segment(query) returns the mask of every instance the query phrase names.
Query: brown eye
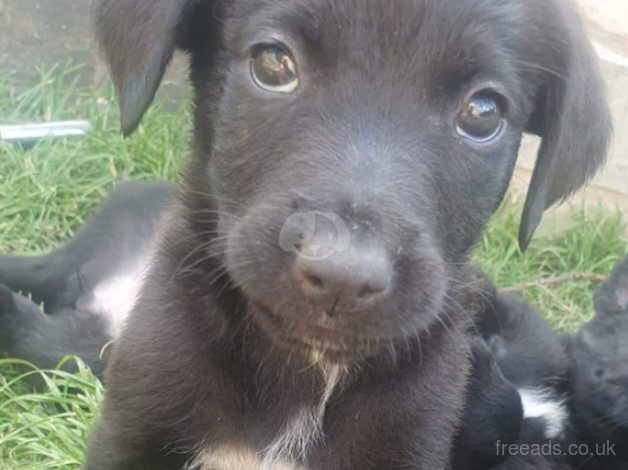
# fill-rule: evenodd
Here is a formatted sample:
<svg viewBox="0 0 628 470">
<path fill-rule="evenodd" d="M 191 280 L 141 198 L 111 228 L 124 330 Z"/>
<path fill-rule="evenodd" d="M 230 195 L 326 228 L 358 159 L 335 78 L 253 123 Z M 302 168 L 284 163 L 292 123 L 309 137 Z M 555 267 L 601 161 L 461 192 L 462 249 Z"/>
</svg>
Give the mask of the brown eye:
<svg viewBox="0 0 628 470">
<path fill-rule="evenodd" d="M 458 134 L 479 143 L 485 143 L 493 140 L 500 135 L 505 125 L 503 100 L 502 96 L 491 90 L 483 90 L 473 95 L 465 101 L 459 112 L 456 123 L 456 127 Z"/>
<path fill-rule="evenodd" d="M 258 86 L 269 91 L 284 93 L 291 93 L 297 88 L 299 81 L 295 62 L 291 54 L 286 51 L 283 47 L 275 45 L 262 45 L 254 48 L 251 64 L 251 72 L 253 79 Z"/>
</svg>

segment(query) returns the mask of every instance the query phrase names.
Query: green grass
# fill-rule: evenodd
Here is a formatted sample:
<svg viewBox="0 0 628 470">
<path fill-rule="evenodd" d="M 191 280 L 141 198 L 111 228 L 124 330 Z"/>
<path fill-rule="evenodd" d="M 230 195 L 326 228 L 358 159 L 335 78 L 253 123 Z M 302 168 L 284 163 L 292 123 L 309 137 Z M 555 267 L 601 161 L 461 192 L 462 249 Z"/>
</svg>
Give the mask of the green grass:
<svg viewBox="0 0 628 470">
<path fill-rule="evenodd" d="M 75 469 L 80 467 L 84 452 L 85 439 L 103 393 L 102 385 L 79 360 L 79 373 L 71 374 L 60 371 L 38 371 L 27 365 L 18 372 L 16 366 L 20 362 L 8 359 L 0 361 L 0 468 L 8 470 L 37 469 Z M 31 378 L 44 383 L 44 392 L 35 393 L 26 385 Z"/>
<path fill-rule="evenodd" d="M 621 214 L 600 208 L 589 214 L 583 209 L 573 212 L 569 225 L 560 235 L 551 239 L 540 237 L 534 238 L 525 254 L 518 249 L 517 234 L 519 223 L 520 205 L 507 201 L 491 222 L 476 250 L 476 259 L 488 275 L 501 287 L 506 287 L 564 274 L 579 273 L 590 273 L 607 275 L 618 259 L 628 252 L 628 241 L 625 236 L 626 226 Z M 533 287 L 519 293 L 536 306 L 555 329 L 562 332 L 572 332 L 592 315 L 592 291 L 597 285 L 589 281 L 570 281 L 554 285 Z"/>
<path fill-rule="evenodd" d="M 0 252 L 41 252 L 67 239 L 83 218 L 112 187 L 115 181 L 125 178 L 153 179 L 157 178 L 174 179 L 185 156 L 189 131 L 189 120 L 186 103 L 181 103 L 176 109 L 166 112 L 159 104 L 151 110 L 140 129 L 131 139 L 125 140 L 121 137 L 114 100 L 111 90 L 86 91 L 79 80 L 79 66 L 65 66 L 42 72 L 39 84 L 23 93 L 13 96 L 11 84 L 0 76 L 0 118 L 5 123 L 19 123 L 69 119 L 90 119 L 95 130 L 86 137 L 42 142 L 30 150 L 24 151 L 16 146 L 0 143 Z"/>
<path fill-rule="evenodd" d="M 3 122 L 12 123 L 58 119 L 89 119 L 95 128 L 87 137 L 43 142 L 28 150 L 0 143 L 0 252 L 21 253 L 39 253 L 50 249 L 67 239 L 114 184 L 122 178 L 160 178 L 175 180 L 186 152 L 190 123 L 186 102 L 166 111 L 163 106 L 157 105 L 151 109 L 138 132 L 128 141 L 121 138 L 111 90 L 87 90 L 79 80 L 79 67 L 66 66 L 42 72 L 39 84 L 23 93 L 15 94 L 10 84 L 0 76 L 0 114 Z M 14 470 L 33 469 L 78 469 L 84 450 L 86 435 L 102 394 L 102 387 L 84 367 L 75 375 L 57 371 L 47 372 L 17 368 L 15 360 L 0 360 L 0 469 Z M 624 224 L 619 216 L 602 210 L 591 216 L 582 211 L 574 214 L 573 223 L 561 236 L 553 239 L 536 238 L 527 253 L 521 255 L 516 244 L 519 210 L 517 203 L 507 202 L 495 217 L 477 249 L 477 260 L 501 287 L 549 276 L 572 272 L 591 272 L 606 274 L 616 260 L 628 251 Z M 523 294 L 538 307 L 555 328 L 570 332 L 591 314 L 591 282 L 582 281 L 526 290 Z M 44 377 L 45 389 L 40 393 L 33 393 L 26 376 Z"/>
</svg>

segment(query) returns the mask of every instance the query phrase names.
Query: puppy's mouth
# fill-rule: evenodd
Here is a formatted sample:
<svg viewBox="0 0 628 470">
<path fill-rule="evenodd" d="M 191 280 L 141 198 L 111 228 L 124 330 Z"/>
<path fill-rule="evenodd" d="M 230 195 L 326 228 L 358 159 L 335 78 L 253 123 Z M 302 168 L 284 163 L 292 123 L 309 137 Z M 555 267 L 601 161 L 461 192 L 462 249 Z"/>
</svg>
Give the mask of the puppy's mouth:
<svg viewBox="0 0 628 470">
<path fill-rule="evenodd" d="M 343 364 L 354 362 L 374 356 L 386 346 L 392 344 L 393 338 L 377 337 L 349 333 L 337 328 L 315 325 L 295 326 L 289 325 L 283 317 L 272 309 L 260 303 L 255 303 L 255 313 L 257 322 L 270 337 L 272 342 L 282 349 L 301 354 L 314 363 L 319 362 L 327 362 Z"/>
</svg>

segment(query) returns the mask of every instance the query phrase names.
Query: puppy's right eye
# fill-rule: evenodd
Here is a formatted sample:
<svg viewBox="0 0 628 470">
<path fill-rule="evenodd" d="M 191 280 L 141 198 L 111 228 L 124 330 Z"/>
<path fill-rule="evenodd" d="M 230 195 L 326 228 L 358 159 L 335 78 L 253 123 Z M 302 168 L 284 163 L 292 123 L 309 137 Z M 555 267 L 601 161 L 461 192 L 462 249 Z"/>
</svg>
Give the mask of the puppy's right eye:
<svg viewBox="0 0 628 470">
<path fill-rule="evenodd" d="M 283 93 L 291 93 L 299 86 L 299 79 L 295 61 L 292 56 L 283 46 L 265 44 L 255 47 L 253 51 L 251 65 L 251 74 L 254 81 L 259 87 L 269 91 Z"/>
<path fill-rule="evenodd" d="M 487 143 L 498 137 L 505 126 L 503 98 L 500 95 L 492 90 L 488 89 L 477 92 L 464 101 L 458 113 L 456 124 L 456 129 L 459 135 L 478 143 Z"/>
</svg>

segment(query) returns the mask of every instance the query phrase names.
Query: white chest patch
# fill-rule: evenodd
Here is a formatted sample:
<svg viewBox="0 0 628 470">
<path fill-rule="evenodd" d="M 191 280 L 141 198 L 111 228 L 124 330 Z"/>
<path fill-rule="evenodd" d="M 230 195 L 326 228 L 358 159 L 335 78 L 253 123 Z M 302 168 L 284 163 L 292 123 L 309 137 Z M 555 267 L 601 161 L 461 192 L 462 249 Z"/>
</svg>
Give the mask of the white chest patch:
<svg viewBox="0 0 628 470">
<path fill-rule="evenodd" d="M 560 437 L 564 432 L 567 426 L 568 414 L 564 400 L 558 398 L 551 391 L 540 389 L 518 389 L 520 395 L 524 412 L 524 419 L 531 419 L 538 418 L 543 419 L 546 424 L 545 431 L 545 437 L 548 439 L 555 439 Z"/>
<path fill-rule="evenodd" d="M 96 285 L 87 306 L 90 311 L 95 312 L 107 318 L 108 332 L 114 340 L 119 336 L 129 315 L 134 308 L 141 290 L 148 270 L 150 258 L 147 254 L 139 258 L 126 269 Z"/>
<path fill-rule="evenodd" d="M 311 448 L 323 438 L 322 424 L 326 406 L 334 390 L 343 378 L 343 369 L 339 366 L 323 367 L 326 386 L 320 401 L 317 406 L 302 408 L 286 422 L 281 431 L 269 445 L 260 452 L 243 445 L 227 445 L 209 446 L 199 453 L 197 457 L 187 466 L 185 470 L 309 470 L 297 462 L 305 460 Z"/>
<path fill-rule="evenodd" d="M 261 457 L 254 451 L 246 446 L 232 445 L 220 445 L 220 446 L 208 448 L 201 452 L 193 462 L 186 466 L 186 470 L 260 470 L 264 467 Z M 272 468 L 272 470 L 307 470 L 306 468 L 289 462 L 277 461 Z"/>
</svg>

